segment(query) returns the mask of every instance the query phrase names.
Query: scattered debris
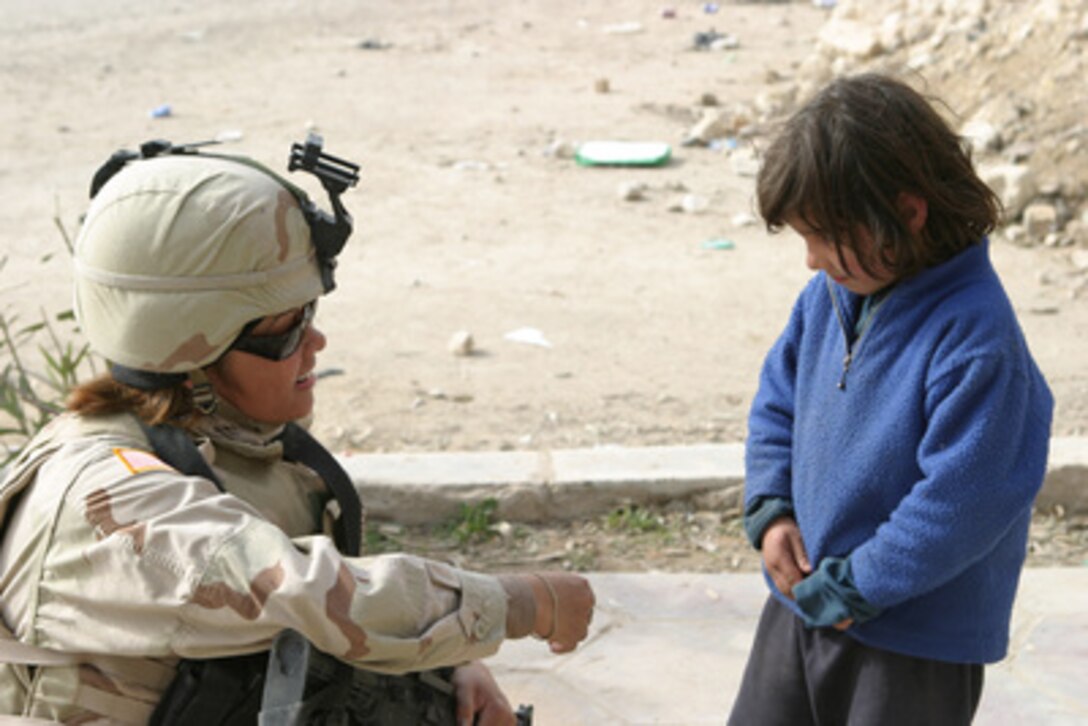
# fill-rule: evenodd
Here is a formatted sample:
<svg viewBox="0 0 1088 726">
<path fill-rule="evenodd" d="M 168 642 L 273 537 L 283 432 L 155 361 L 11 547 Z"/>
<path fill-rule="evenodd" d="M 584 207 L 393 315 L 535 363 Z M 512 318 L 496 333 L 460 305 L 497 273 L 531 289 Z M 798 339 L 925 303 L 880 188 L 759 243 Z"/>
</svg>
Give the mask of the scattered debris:
<svg viewBox="0 0 1088 726">
<path fill-rule="evenodd" d="M 528 327 L 522 327 L 508 332 L 504 335 L 504 339 L 513 342 L 547 348 L 553 348 L 552 344 L 539 329 Z"/>
<path fill-rule="evenodd" d="M 369 38 L 358 42 L 356 45 L 357 48 L 363 50 L 385 50 L 391 48 L 392 44 L 381 41 L 377 39 Z"/>
<path fill-rule="evenodd" d="M 737 49 L 740 45 L 739 39 L 735 36 L 730 34 L 723 34 L 712 29 L 704 32 L 699 32 L 694 35 L 693 44 L 694 49 L 698 51 L 715 51 L 731 49 Z"/>
<path fill-rule="evenodd" d="M 707 240 L 702 243 L 702 248 L 709 250 L 733 250 L 736 246 L 734 242 L 726 238 L 715 238 L 713 239 Z"/>
</svg>

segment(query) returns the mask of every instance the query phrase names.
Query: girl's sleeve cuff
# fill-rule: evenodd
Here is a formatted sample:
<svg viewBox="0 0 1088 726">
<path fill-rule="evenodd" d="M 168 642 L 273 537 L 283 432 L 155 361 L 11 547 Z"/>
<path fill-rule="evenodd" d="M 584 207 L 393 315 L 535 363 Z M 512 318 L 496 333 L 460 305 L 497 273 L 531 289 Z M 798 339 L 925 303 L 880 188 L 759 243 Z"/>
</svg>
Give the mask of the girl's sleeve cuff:
<svg viewBox="0 0 1088 726">
<path fill-rule="evenodd" d="M 828 627 L 850 618 L 856 623 L 864 622 L 879 615 L 881 610 L 867 602 L 859 592 L 853 580 L 849 558 L 828 558 L 823 559 L 815 572 L 793 587 L 793 594 L 802 614 L 805 625 L 809 627 Z"/>
<path fill-rule="evenodd" d="M 755 549 L 760 550 L 764 532 L 773 521 L 784 516 L 793 517 L 794 510 L 790 500 L 783 497 L 757 497 L 746 507 L 744 517 L 744 527 L 748 538 Z"/>
</svg>

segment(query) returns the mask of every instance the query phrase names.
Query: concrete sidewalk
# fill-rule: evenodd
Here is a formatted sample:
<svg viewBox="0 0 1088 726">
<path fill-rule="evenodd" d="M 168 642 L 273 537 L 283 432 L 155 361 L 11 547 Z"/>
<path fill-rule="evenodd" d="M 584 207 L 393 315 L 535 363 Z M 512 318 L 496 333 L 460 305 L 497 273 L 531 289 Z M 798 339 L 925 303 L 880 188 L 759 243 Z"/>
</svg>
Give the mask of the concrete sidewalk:
<svg viewBox="0 0 1088 726">
<path fill-rule="evenodd" d="M 712 575 L 678 574 L 589 574 L 599 601 L 590 637 L 574 654 L 552 656 L 543 643 L 531 640 L 508 642 L 489 663 L 512 703 L 534 704 L 534 726 L 580 726 L 650 724 L 689 725 L 724 724 L 740 680 L 767 590 L 760 575 L 752 573 Z M 984 693 L 975 723 L 979 726 L 1073 726 L 1088 722 L 1088 571 L 1088 567 L 1026 570 L 1014 614 L 1012 645 L 1008 659 L 987 669 Z"/>
</svg>

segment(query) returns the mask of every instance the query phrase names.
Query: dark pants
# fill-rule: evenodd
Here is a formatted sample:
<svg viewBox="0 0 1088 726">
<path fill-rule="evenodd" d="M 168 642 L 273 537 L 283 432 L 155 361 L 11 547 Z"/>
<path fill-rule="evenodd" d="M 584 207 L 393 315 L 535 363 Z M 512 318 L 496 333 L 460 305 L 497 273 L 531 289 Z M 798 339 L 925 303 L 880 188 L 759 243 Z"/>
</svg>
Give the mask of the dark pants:
<svg viewBox="0 0 1088 726">
<path fill-rule="evenodd" d="M 831 628 L 809 629 L 790 610 L 770 596 L 763 611 L 744 676 L 728 724 L 734 726 L 968 726 L 976 710 L 983 686 L 983 665 L 957 664 L 912 657 L 868 647 Z"/>
</svg>

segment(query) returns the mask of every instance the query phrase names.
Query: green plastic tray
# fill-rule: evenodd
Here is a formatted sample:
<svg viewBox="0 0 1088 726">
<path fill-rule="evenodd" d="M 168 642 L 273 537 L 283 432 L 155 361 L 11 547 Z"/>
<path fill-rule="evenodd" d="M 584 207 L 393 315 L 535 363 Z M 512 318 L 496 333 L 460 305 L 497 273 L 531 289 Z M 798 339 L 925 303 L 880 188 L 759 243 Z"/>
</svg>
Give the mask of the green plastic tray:
<svg viewBox="0 0 1088 726">
<path fill-rule="evenodd" d="M 669 144 L 661 142 L 593 141 L 589 141 L 580 145 L 575 156 L 576 163 L 585 166 L 659 166 L 664 164 L 670 159 L 671 149 Z"/>
</svg>

